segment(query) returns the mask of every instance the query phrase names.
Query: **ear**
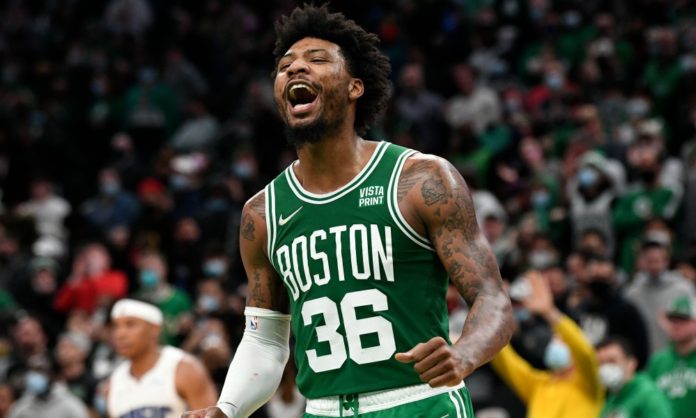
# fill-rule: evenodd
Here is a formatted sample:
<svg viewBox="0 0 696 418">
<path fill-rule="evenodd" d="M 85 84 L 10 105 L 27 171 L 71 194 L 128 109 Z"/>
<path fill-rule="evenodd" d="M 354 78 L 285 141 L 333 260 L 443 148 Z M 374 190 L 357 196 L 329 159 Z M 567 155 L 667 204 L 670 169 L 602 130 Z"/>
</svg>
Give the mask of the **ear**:
<svg viewBox="0 0 696 418">
<path fill-rule="evenodd" d="M 352 78 L 349 83 L 349 98 L 354 101 L 361 97 L 364 92 L 364 85 L 361 79 L 356 78 Z"/>
</svg>

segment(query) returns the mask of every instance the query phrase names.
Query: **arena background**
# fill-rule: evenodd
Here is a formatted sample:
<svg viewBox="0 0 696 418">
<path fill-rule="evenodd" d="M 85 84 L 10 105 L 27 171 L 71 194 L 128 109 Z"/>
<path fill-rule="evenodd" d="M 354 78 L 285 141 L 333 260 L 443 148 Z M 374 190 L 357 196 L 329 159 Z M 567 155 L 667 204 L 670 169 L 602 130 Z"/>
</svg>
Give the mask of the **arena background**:
<svg viewBox="0 0 696 418">
<path fill-rule="evenodd" d="M 273 21 L 297 5 L 292 1 L 7 0 L 0 5 L 0 318 L 0 418 L 7 417 L 11 402 L 22 395 L 24 373 L 31 359 L 49 358 L 56 362 L 56 376 L 99 417 L 103 400 L 99 385 L 118 361 L 109 344 L 107 312 L 114 300 L 131 294 L 158 302 L 167 316 L 163 339 L 199 356 L 220 386 L 241 333 L 246 279 L 238 256 L 237 237 L 240 211 L 244 202 L 295 158 L 275 112 L 271 88 Z M 495 252 L 505 281 L 512 282 L 530 269 L 541 270 L 550 282 L 557 306 L 579 323 L 594 344 L 615 324 L 597 324 L 589 306 L 593 285 L 586 264 L 597 258 L 611 260 L 617 268 L 612 284 L 623 301 L 639 311 L 648 337 L 636 337 L 641 364 L 669 342 L 656 325 L 664 307 L 642 305 L 640 292 L 629 290 L 643 275 L 662 274 L 694 288 L 696 268 L 696 2 L 688 0 L 547 0 L 371 1 L 331 1 L 331 6 L 379 35 L 392 64 L 393 96 L 385 117 L 366 135 L 370 139 L 384 139 L 447 158 L 463 173 L 474 193 L 480 223 Z M 489 367 L 484 367 L 467 380 L 477 411 L 499 406 L 497 417 L 524 417 L 524 407 Z M 512 344 L 538 368 L 551 332 L 543 323 L 520 324 Z M 153 250 L 167 258 L 168 274 L 156 281 L 141 280 L 137 257 Z M 282 402 L 300 402 L 289 369 L 274 410 L 267 409 L 254 416 L 291 417 Z M 452 292 L 449 302 L 453 330 L 461 325 L 467 306 Z M 652 248 L 665 248 L 668 259 L 654 271 L 640 258 Z"/>
</svg>

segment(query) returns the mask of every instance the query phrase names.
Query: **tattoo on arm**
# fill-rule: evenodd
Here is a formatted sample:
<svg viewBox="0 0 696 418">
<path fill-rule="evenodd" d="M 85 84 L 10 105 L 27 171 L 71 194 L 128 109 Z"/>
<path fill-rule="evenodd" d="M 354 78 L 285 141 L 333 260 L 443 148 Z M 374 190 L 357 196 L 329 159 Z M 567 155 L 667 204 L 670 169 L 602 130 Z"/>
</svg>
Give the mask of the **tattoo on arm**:
<svg viewBox="0 0 696 418">
<path fill-rule="evenodd" d="M 422 181 L 423 174 L 427 171 L 428 167 L 432 166 L 434 162 L 427 160 L 417 160 L 409 167 L 404 169 L 399 177 L 399 181 L 397 193 L 397 200 L 399 204 L 412 188 L 418 183 Z"/>
<path fill-rule="evenodd" d="M 479 230 L 473 203 L 467 186 L 455 168 L 448 164 L 446 170 L 442 164 L 434 164 L 420 183 L 420 197 L 424 205 L 424 212 L 429 235 L 445 267 L 452 282 L 466 301 L 470 309 L 462 332 L 461 347 L 466 353 L 466 357 L 475 368 L 491 359 L 509 340 L 512 330 L 511 311 L 508 297 L 504 292 L 496 260 L 487 242 Z"/>
<path fill-rule="evenodd" d="M 240 233 L 245 240 L 254 241 L 255 239 L 255 230 L 254 221 L 251 215 L 245 212 L 242 217 L 240 231 Z"/>
<path fill-rule="evenodd" d="M 266 220 L 265 203 L 265 193 L 260 193 L 252 198 L 249 202 L 249 206 L 252 211 L 259 215 L 262 219 Z"/>
<path fill-rule="evenodd" d="M 282 283 L 269 260 L 266 254 L 265 229 L 265 195 L 261 193 L 251 199 L 244 207 L 240 230 L 240 234 L 244 239 L 240 244 L 242 259 L 248 278 L 248 285 L 247 306 L 265 308 L 288 313 L 289 302 Z"/>
<path fill-rule="evenodd" d="M 255 227 L 253 218 L 250 213 L 245 212 L 242 216 L 240 231 L 242 237 L 250 241 L 255 241 Z M 260 216 L 262 219 L 266 220 L 265 207 L 265 193 L 259 193 L 250 200 L 247 205 L 250 210 Z"/>
</svg>

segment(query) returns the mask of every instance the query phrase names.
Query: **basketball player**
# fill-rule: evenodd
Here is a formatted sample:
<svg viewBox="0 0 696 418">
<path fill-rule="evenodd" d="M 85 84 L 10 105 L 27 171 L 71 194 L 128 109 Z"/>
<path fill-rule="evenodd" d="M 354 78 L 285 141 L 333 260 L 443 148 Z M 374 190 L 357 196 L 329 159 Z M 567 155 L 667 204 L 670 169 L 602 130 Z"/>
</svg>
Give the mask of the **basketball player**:
<svg viewBox="0 0 696 418">
<path fill-rule="evenodd" d="M 122 299 L 113 306 L 111 313 L 113 324 L 113 340 L 117 352 L 127 359 L 116 368 L 110 378 L 107 400 L 107 410 L 110 418 L 172 418 L 179 417 L 186 408 L 200 408 L 215 401 L 216 391 L 212 382 L 203 366 L 198 360 L 175 347 L 158 345 L 163 317 L 161 312 L 155 305 L 130 299 Z"/>
<path fill-rule="evenodd" d="M 512 324 L 510 301 L 504 292 L 494 256 L 478 228 L 469 190 L 459 173 L 447 161 L 384 142 L 367 141 L 360 136 L 387 105 L 389 62 L 377 47 L 378 38 L 324 6 L 302 6 L 277 23 L 275 97 L 290 142 L 296 147 L 299 159 L 244 206 L 241 225 L 241 253 L 249 280 L 246 330 L 230 368 L 217 406 L 186 413 L 186 417 L 232 418 L 245 417 L 273 396 L 289 354 L 290 327 L 295 335 L 294 355 L 298 369 L 297 384 L 307 401 L 305 417 L 430 417 L 473 418 L 471 403 L 462 379 L 495 355 L 509 340 Z M 459 340 L 452 345 L 448 339 L 446 297 L 449 277 L 471 308 Z"/>
</svg>

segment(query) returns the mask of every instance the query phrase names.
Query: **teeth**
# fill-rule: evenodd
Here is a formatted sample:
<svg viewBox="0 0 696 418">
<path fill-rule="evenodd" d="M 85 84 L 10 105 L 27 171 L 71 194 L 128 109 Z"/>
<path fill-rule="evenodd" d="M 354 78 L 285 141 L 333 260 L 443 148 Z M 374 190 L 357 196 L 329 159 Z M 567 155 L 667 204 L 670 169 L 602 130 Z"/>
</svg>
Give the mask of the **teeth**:
<svg viewBox="0 0 696 418">
<path fill-rule="evenodd" d="M 306 89 L 313 93 L 314 93 L 314 90 L 308 85 L 303 83 L 299 83 L 290 87 L 289 92 L 289 96 L 292 100 L 296 99 L 296 90 L 302 88 L 302 89 Z"/>
</svg>

